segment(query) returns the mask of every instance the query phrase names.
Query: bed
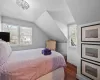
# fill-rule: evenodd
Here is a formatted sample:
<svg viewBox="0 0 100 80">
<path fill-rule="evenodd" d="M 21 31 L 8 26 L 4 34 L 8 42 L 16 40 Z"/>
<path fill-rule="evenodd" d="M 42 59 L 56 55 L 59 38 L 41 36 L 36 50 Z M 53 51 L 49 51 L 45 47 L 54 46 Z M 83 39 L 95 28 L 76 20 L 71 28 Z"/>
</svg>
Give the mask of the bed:
<svg viewBox="0 0 100 80">
<path fill-rule="evenodd" d="M 43 49 L 44 48 L 41 48 L 37 49 L 26 50 L 18 51 L 13 51 L 9 58 L 8 58 L 7 62 L 0 67 L 1 75 L 0 77 L 2 78 L 0 80 L 64 80 L 64 68 L 66 65 L 64 58 L 61 54 L 55 51 L 54 52 L 53 50 L 51 55 L 44 56 L 41 52 Z"/>
</svg>

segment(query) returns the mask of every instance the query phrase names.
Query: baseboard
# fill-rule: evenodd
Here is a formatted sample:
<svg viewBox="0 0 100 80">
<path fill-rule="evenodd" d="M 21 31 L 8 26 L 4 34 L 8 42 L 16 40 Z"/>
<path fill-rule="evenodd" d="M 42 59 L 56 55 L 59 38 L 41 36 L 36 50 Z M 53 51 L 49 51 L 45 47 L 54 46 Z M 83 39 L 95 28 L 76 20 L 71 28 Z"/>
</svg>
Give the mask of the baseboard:
<svg viewBox="0 0 100 80">
<path fill-rule="evenodd" d="M 82 74 L 76 74 L 76 78 L 79 80 L 91 80 L 89 78 L 85 78 L 87 77 L 80 75 Z"/>
<path fill-rule="evenodd" d="M 67 62 L 67 64 L 76 68 L 78 67 L 73 64 L 69 62 Z"/>
</svg>

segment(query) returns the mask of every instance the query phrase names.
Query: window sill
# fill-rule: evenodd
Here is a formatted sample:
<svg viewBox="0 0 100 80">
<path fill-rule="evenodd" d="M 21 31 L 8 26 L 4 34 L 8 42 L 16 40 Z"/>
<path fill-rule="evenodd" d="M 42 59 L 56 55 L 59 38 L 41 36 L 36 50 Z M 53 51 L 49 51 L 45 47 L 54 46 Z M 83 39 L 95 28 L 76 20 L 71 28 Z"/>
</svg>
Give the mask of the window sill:
<svg viewBox="0 0 100 80">
<path fill-rule="evenodd" d="M 28 44 L 30 45 L 9 45 L 12 47 L 23 47 L 28 46 L 32 46 L 32 44 Z"/>
<path fill-rule="evenodd" d="M 70 46 L 67 48 L 77 49 L 77 46 Z"/>
</svg>

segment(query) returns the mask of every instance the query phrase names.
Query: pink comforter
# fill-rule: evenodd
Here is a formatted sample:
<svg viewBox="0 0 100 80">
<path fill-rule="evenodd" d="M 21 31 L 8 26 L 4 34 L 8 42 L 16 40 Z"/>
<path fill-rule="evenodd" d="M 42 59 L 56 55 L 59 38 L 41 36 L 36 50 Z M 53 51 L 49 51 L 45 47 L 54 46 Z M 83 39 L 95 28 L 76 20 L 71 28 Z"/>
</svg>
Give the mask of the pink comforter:
<svg viewBox="0 0 100 80">
<path fill-rule="evenodd" d="M 63 67 L 66 65 L 64 58 L 61 56 L 53 56 L 55 57 L 47 56 L 43 56 L 43 57 L 35 59 L 36 60 L 32 60 L 24 61 L 20 62 L 11 64 L 6 64 L 2 66 L 3 71 L 1 75 L 1 77 L 2 79 L 0 80 L 35 80 L 44 75 L 58 68 Z"/>
</svg>

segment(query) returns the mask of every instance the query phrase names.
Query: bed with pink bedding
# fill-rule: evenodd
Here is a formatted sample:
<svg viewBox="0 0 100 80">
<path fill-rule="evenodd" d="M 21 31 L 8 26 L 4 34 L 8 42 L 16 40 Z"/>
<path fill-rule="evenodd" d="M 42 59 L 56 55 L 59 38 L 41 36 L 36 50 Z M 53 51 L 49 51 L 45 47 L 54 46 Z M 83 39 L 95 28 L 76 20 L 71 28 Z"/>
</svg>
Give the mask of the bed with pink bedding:
<svg viewBox="0 0 100 80">
<path fill-rule="evenodd" d="M 3 78 L 0 80 L 35 80 L 55 70 L 62 67 L 66 66 L 66 64 L 63 56 L 59 53 L 55 51 L 52 51 L 52 54 L 50 55 L 45 56 L 40 52 L 44 49 L 42 48 L 38 49 L 25 50 L 21 51 L 13 51 L 12 53 L 5 64 L 0 67 L 1 74 L 1 78 Z"/>
</svg>

